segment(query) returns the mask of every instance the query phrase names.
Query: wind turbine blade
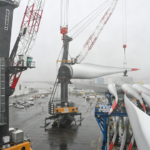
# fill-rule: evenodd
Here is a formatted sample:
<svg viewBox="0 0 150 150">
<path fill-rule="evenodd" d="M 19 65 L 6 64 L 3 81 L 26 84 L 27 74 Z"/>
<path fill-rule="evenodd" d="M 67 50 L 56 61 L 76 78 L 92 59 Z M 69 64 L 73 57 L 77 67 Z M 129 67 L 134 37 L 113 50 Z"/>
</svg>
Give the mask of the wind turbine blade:
<svg viewBox="0 0 150 150">
<path fill-rule="evenodd" d="M 116 117 L 116 127 L 113 137 L 112 141 L 110 145 L 109 150 L 112 150 L 115 142 L 116 140 L 116 139 L 118 132 L 118 127 L 119 121 L 119 117 Z"/>
<path fill-rule="evenodd" d="M 124 131 L 121 144 L 120 149 L 120 150 L 124 150 L 125 142 L 126 142 L 127 132 L 129 120 L 130 119 L 126 118 L 125 119 Z"/>
<path fill-rule="evenodd" d="M 111 108 L 108 113 L 109 114 L 111 114 L 117 105 L 118 101 L 118 97 L 116 89 L 115 84 L 109 84 L 107 88 L 108 88 L 109 91 L 113 96 L 114 94 L 115 100 Z"/>
<path fill-rule="evenodd" d="M 150 90 L 143 86 L 139 84 L 133 84 L 132 86 L 140 95 L 141 93 L 142 92 L 148 95 L 149 97 L 150 95 Z"/>
<path fill-rule="evenodd" d="M 149 150 L 150 148 L 150 141 L 149 143 L 150 135 L 150 126 L 149 128 L 150 122 L 150 117 L 145 113 L 138 108 L 128 99 L 126 95 L 124 95 L 124 99 L 127 113 L 129 118 L 130 123 L 132 127 L 134 138 L 135 138 L 138 149 L 139 150 Z"/>
<path fill-rule="evenodd" d="M 128 95 L 131 96 L 136 99 L 139 100 L 140 104 L 141 104 L 145 112 L 146 112 L 145 106 L 143 101 L 141 97 L 135 89 L 134 90 L 130 84 L 123 84 L 121 87 L 124 92 Z"/>
<path fill-rule="evenodd" d="M 150 90 L 150 84 L 144 84 L 143 86 L 148 89 Z"/>
<path fill-rule="evenodd" d="M 132 149 L 134 142 L 134 136 L 132 136 L 131 141 L 129 145 L 128 150 L 132 150 Z"/>
<path fill-rule="evenodd" d="M 141 95 L 143 98 L 146 104 L 150 107 L 150 96 L 149 96 L 142 92 Z"/>
<path fill-rule="evenodd" d="M 73 72 L 73 78 L 76 79 L 89 79 L 98 77 L 102 76 L 109 75 L 117 73 L 123 73 L 125 70 L 130 71 L 136 71 L 139 69 L 131 69 L 133 68 L 128 69 L 113 67 L 103 66 L 92 64 L 76 64 L 72 66 Z"/>
<path fill-rule="evenodd" d="M 64 64 L 66 65 L 62 65 L 59 69 L 58 78 L 60 78 L 60 79 L 64 77 L 66 71 L 68 71 L 70 74 L 70 80 L 71 78 L 74 79 L 90 79 L 99 77 L 107 75 L 109 75 L 117 73 L 123 73 L 125 70 L 130 71 L 136 71 L 139 69 L 127 68 L 128 69 L 113 67 L 103 66 L 92 64 L 78 64 L 70 65 Z M 64 71 L 65 69 L 65 73 Z"/>
</svg>

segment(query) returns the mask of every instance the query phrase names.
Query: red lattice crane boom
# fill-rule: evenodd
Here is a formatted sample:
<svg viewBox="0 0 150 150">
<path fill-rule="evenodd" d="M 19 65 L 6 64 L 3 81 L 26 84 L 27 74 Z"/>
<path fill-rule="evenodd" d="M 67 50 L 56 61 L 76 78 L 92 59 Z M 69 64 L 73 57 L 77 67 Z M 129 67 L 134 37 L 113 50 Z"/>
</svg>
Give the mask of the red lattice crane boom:
<svg viewBox="0 0 150 150">
<path fill-rule="evenodd" d="M 105 25 L 108 21 L 113 12 L 118 1 L 119 0 L 113 0 L 113 3 L 112 1 L 111 5 L 102 18 L 92 34 L 91 35 L 83 47 L 79 54 L 76 58 L 77 59 L 77 63 L 81 63 L 84 59 L 88 53 L 89 51 L 90 50 L 91 50 L 98 38 L 98 37 Z"/>
<path fill-rule="evenodd" d="M 26 71 L 27 68 L 31 68 L 34 67 L 34 62 L 31 60 L 33 59 L 30 55 L 30 53 L 32 49 L 36 39 L 40 24 L 43 12 L 44 4 L 45 4 L 45 0 L 29 0 L 25 11 L 23 19 L 21 25 L 20 31 L 17 39 L 11 54 L 10 57 L 10 65 L 13 66 L 23 66 Z M 11 89 L 15 89 L 17 83 L 22 73 L 23 72 L 20 72 L 15 74 L 15 73 L 10 75 L 10 85 Z"/>
</svg>

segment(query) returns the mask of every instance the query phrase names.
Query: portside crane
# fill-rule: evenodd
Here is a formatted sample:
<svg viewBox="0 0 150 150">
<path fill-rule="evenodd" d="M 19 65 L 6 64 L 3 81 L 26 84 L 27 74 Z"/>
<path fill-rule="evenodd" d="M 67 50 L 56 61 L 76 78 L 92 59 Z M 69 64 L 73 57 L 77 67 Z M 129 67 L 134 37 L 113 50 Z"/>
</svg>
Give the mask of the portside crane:
<svg viewBox="0 0 150 150">
<path fill-rule="evenodd" d="M 45 2 L 45 0 L 28 0 L 28 2 L 21 26 L 20 31 L 13 49 L 9 57 L 10 45 L 11 35 L 13 15 L 13 10 L 18 7 L 19 7 L 20 1 L 21 0 L 0 0 L 0 20 L 1 18 L 0 25 L 0 75 L 0 85 L 1 89 L 0 96 L 0 149 L 13 150 L 11 149 L 15 150 L 22 149 L 31 150 L 30 146 L 30 142 L 27 141 L 29 140 L 24 140 L 24 132 L 21 130 L 17 130 L 14 128 L 9 128 L 9 98 L 13 93 L 15 89 L 17 83 L 20 77 L 21 73 L 29 68 L 34 68 L 33 62 L 32 60 L 33 58 L 29 55 L 33 46 L 38 32 L 41 19 Z M 15 139 L 14 140 L 13 135 L 15 135 Z"/>
<path fill-rule="evenodd" d="M 106 24 L 110 17 L 116 5 L 118 0 L 113 0 L 111 5 L 109 9 L 106 12 L 100 22 L 96 28 L 94 32 L 90 37 L 86 43 L 83 49 L 77 57 L 76 59 L 75 59 L 68 60 L 69 50 L 69 42 L 73 40 L 72 38 L 67 35 L 68 31 L 68 16 L 67 18 L 68 12 L 68 5 L 69 1 L 67 0 L 62 0 L 61 3 L 61 13 L 61 26 L 60 30 L 62 35 L 63 45 L 63 51 L 62 60 L 60 61 L 61 63 L 58 73 L 57 77 L 53 90 L 53 92 L 50 99 L 48 109 L 49 107 L 49 114 L 53 115 L 45 119 L 55 119 L 53 126 L 58 126 L 56 127 L 64 126 L 69 122 L 75 121 L 74 115 L 80 115 L 80 123 L 82 120 L 81 113 L 78 112 L 78 108 L 73 105 L 75 104 L 68 102 L 68 84 L 70 84 L 71 74 L 70 69 L 66 69 L 68 68 L 76 62 L 76 60 L 77 59 L 78 64 L 79 63 L 84 59 L 87 54 L 89 50 L 91 50 L 105 24 Z M 58 84 L 62 84 L 61 85 L 60 103 L 54 103 L 54 99 L 55 93 L 57 89 Z M 64 66 L 67 65 L 68 67 Z"/>
<path fill-rule="evenodd" d="M 62 127 L 66 127 L 66 125 L 71 123 L 73 121 L 77 122 L 76 121 L 74 117 L 76 115 L 80 115 L 80 119 L 81 117 L 81 113 L 78 113 L 78 108 L 74 106 L 74 103 L 72 102 L 68 102 L 68 84 L 71 84 L 70 80 L 68 78 L 64 78 L 62 81 L 59 77 L 59 72 L 58 74 L 58 78 L 55 83 L 53 90 L 53 93 L 51 94 L 51 98 L 49 102 L 49 114 L 53 115 L 45 120 L 54 118 L 55 120 L 53 124 L 53 126 Z M 63 54 L 61 62 L 61 66 L 62 66 L 69 63 L 70 61 L 68 60 L 69 48 L 69 42 L 73 41 L 72 40 L 72 38 L 67 35 L 68 31 L 68 10 L 69 0 L 62 0 L 61 3 L 61 18 L 60 33 L 62 34 L 63 46 Z M 54 97 L 58 85 L 59 83 L 61 87 L 60 96 L 61 94 L 60 102 L 54 103 L 55 102 Z M 65 75 L 67 72 L 64 70 L 60 70 L 63 71 L 64 71 Z"/>
</svg>

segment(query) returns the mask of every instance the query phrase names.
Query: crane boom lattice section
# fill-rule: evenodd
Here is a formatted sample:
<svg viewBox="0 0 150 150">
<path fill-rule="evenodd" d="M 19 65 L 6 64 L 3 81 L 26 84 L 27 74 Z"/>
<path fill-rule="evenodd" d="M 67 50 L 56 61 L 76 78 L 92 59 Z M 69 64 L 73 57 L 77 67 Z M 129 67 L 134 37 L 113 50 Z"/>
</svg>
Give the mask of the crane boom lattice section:
<svg viewBox="0 0 150 150">
<path fill-rule="evenodd" d="M 102 18 L 92 34 L 87 41 L 79 54 L 76 58 L 77 58 L 77 62 L 80 63 L 83 61 L 87 54 L 88 54 L 89 50 L 91 50 L 93 46 L 98 38 L 98 37 L 105 25 L 108 21 L 113 12 L 118 1 L 119 0 L 113 0 L 113 1 L 110 7 L 106 12 Z"/>
<path fill-rule="evenodd" d="M 23 60 L 21 65 L 27 67 L 27 66 L 31 67 L 32 64 L 33 66 L 32 57 L 29 58 L 28 56 L 29 56 L 35 42 L 39 28 L 43 12 L 45 1 L 46 0 L 29 0 L 24 14 L 23 19 L 20 30 L 19 35 L 16 42 L 14 47 L 10 56 L 10 65 L 13 66 L 18 66 L 19 64 L 20 59 L 22 59 Z M 10 87 L 13 89 L 15 89 L 17 83 L 20 77 L 22 72 L 18 72 L 20 73 L 10 75 Z"/>
<path fill-rule="evenodd" d="M 31 51 L 33 46 L 36 39 L 37 33 L 38 32 L 41 19 L 43 13 L 44 3 L 45 5 L 45 0 L 29 0 L 26 9 L 21 26 L 20 33 L 22 33 L 22 37 L 20 42 L 19 45 L 18 49 L 18 53 L 27 54 L 25 55 L 30 54 Z"/>
</svg>

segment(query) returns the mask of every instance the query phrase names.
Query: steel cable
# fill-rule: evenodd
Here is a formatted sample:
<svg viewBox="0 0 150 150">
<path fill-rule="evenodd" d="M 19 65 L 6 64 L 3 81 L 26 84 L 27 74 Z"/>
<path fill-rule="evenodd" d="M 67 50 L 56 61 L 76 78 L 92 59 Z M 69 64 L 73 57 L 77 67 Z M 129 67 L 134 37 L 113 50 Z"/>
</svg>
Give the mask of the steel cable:
<svg viewBox="0 0 150 150">
<path fill-rule="evenodd" d="M 111 2 L 110 4 L 106 4 L 108 5 L 104 7 L 103 10 L 102 10 L 93 18 L 94 15 L 81 27 L 79 31 L 72 35 L 73 38 L 75 39 L 82 31 L 86 29 L 88 25 L 92 23 L 103 11 L 110 5 L 113 3 Z M 91 19 L 93 20 L 90 20 Z M 90 21 L 90 22 L 89 23 L 89 21 Z M 88 23 L 88 24 L 87 25 L 87 23 Z"/>
<path fill-rule="evenodd" d="M 109 0 L 107 0 L 103 3 L 93 11 L 86 17 L 82 20 L 76 25 L 68 31 L 68 33 L 72 31 L 74 29 L 85 20 L 97 10 L 101 7 L 103 6 L 101 5 L 104 5 L 107 1 L 111 1 Z"/>
<path fill-rule="evenodd" d="M 62 13 L 63 15 L 62 10 L 63 4 L 63 0 L 60 0 L 60 27 L 62 27 Z"/>
</svg>

